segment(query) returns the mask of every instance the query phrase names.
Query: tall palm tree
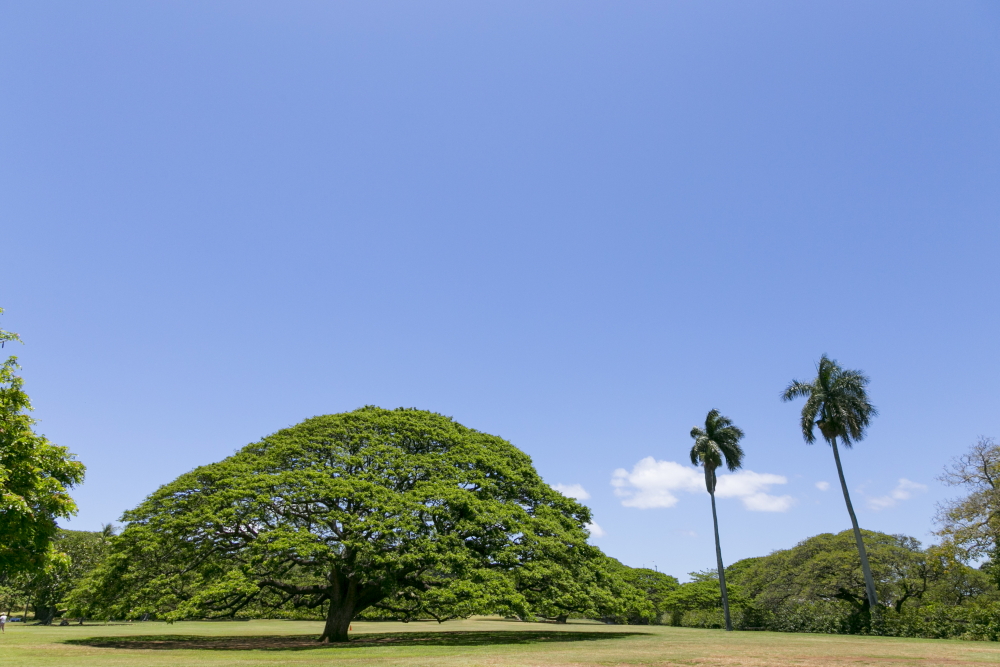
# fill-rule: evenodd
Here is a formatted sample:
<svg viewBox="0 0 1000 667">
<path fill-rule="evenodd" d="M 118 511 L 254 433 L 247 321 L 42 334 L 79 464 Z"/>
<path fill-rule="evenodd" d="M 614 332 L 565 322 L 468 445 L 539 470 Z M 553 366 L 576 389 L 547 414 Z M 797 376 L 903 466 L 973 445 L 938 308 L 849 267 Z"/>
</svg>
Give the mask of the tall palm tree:
<svg viewBox="0 0 1000 667">
<path fill-rule="evenodd" d="M 711 498 L 718 572 L 726 629 L 732 632 L 732 626 L 721 550 L 715 497 L 716 481 L 715 470 L 723 464 L 723 458 L 728 469 L 733 472 L 741 467 L 744 453 L 739 443 L 744 433 L 728 418 L 721 415 L 718 410 L 714 409 L 707 414 L 704 429 L 697 427 L 692 428 L 690 435 L 695 441 L 690 453 L 691 462 L 704 468 L 706 486 Z"/>
<path fill-rule="evenodd" d="M 847 449 L 863 438 L 872 418 L 878 414 L 876 408 L 870 403 L 865 389 L 869 380 L 862 372 L 843 369 L 824 354 L 817 365 L 817 376 L 810 384 L 793 380 L 782 394 L 783 401 L 790 401 L 798 397 L 806 397 L 801 416 L 801 427 L 804 439 L 809 445 L 815 441 L 814 426 L 818 426 L 823 437 L 832 447 L 841 486 L 851 521 L 863 572 L 869 606 L 872 611 L 876 610 L 877 598 L 873 579 L 862 537 L 847 487 L 837 444 L 838 439 Z"/>
</svg>

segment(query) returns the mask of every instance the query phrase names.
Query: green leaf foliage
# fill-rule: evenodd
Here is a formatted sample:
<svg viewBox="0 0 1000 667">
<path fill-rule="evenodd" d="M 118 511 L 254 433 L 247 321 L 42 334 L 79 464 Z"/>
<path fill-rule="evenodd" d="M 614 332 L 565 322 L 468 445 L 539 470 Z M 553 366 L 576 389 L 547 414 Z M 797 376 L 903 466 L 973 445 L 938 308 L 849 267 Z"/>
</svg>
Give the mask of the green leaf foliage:
<svg viewBox="0 0 1000 667">
<path fill-rule="evenodd" d="M 837 438 L 848 448 L 863 438 L 867 428 L 878 412 L 868 399 L 866 388 L 870 379 L 859 371 L 843 369 L 838 363 L 823 354 L 817 365 L 817 376 L 812 382 L 806 383 L 793 380 L 781 395 L 786 402 L 799 397 L 807 398 L 801 413 L 800 425 L 805 442 L 812 444 L 815 440 L 814 426 L 818 426 L 825 440 L 831 444 Z"/>
<path fill-rule="evenodd" d="M 679 586 L 678 580 L 674 577 L 658 571 L 646 568 L 633 568 L 622 565 L 617 560 L 609 559 L 616 570 L 618 575 L 624 582 L 638 591 L 651 607 L 652 615 L 638 607 L 634 607 L 626 611 L 624 622 L 635 624 L 658 623 L 662 621 L 664 614 L 669 611 L 668 601 L 671 595 Z"/>
<path fill-rule="evenodd" d="M 714 470 L 724 464 L 731 472 L 741 468 L 744 452 L 739 442 L 744 436 L 743 431 L 734 425 L 731 419 L 722 415 L 717 409 L 713 409 L 707 414 L 704 428 L 698 427 L 691 428 L 690 435 L 695 441 L 690 452 L 690 458 L 693 465 L 702 466 L 712 474 L 707 490 L 711 493 L 715 490 Z"/>
<path fill-rule="evenodd" d="M 940 505 L 936 519 L 940 526 L 939 535 L 965 558 L 970 559 L 990 558 L 994 579 L 1000 583 L 1000 571 L 997 567 L 1000 553 L 1000 448 L 995 439 L 981 436 L 969 450 L 954 459 L 938 479 L 949 486 L 962 488 L 968 495 L 948 500 Z"/>
<path fill-rule="evenodd" d="M 23 379 L 15 373 L 19 368 L 16 357 L 11 356 L 0 365 L 0 581 L 28 572 L 36 572 L 45 568 L 54 556 L 51 541 L 56 534 L 58 518 L 67 518 L 75 514 L 77 507 L 67 491 L 82 481 L 85 469 L 65 447 L 57 446 L 33 431 L 35 420 L 30 417 L 31 403 L 23 387 Z M 0 341 L 17 341 L 17 335 L 0 330 Z"/>
<path fill-rule="evenodd" d="M 803 541 L 791 549 L 777 551 L 767 556 L 740 561 L 727 568 L 727 576 L 743 595 L 740 626 L 775 630 L 920 635 L 914 620 L 927 614 L 929 609 L 985 603 L 996 595 L 989 576 L 957 561 L 953 553 L 937 545 L 924 550 L 918 541 L 911 537 L 863 531 L 880 603 L 880 613 L 874 621 L 868 611 L 865 582 L 852 530 L 836 534 L 821 534 Z"/>
<path fill-rule="evenodd" d="M 597 618 L 616 623 L 651 623 L 657 620 L 655 605 L 644 590 L 632 584 L 632 569 L 604 555 L 595 547 L 585 545 L 581 548 L 574 547 L 572 554 L 567 549 L 554 549 L 555 545 L 549 542 L 545 551 L 537 553 L 528 564 L 512 573 L 519 591 L 523 594 L 533 614 L 548 619 L 563 623 L 570 617 Z"/>
<path fill-rule="evenodd" d="M 807 599 L 845 602 L 859 613 L 867 611 L 867 600 L 862 569 L 851 530 L 835 534 L 821 534 L 803 541 L 791 549 L 778 551 L 766 557 L 757 559 L 740 569 L 735 577 L 752 597 L 768 606 L 776 609 L 786 601 Z M 869 531 L 863 532 L 880 600 L 886 605 L 902 605 L 908 600 L 921 597 L 926 590 L 927 562 L 918 542 L 912 538 Z"/>
<path fill-rule="evenodd" d="M 693 580 L 682 584 L 667 595 L 663 602 L 665 610 L 669 615 L 669 624 L 674 625 L 688 625 L 698 627 L 725 628 L 725 623 L 721 591 L 717 571 L 709 570 L 704 572 L 695 572 L 689 573 Z M 739 584 L 731 583 L 727 587 L 729 601 L 733 608 L 739 609 L 747 602 Z M 726 575 L 732 571 L 729 567 Z"/>
<path fill-rule="evenodd" d="M 59 529 L 53 539 L 53 550 L 59 554 L 59 558 L 53 558 L 46 567 L 31 574 L 24 574 L 17 578 L 18 598 L 33 609 L 35 620 L 47 625 L 64 611 L 64 603 L 68 595 L 80 581 L 101 563 L 108 551 L 110 531 L 78 531 Z"/>
<path fill-rule="evenodd" d="M 353 412 L 312 418 L 249 445 L 223 461 L 193 470 L 164 486 L 123 517 L 128 526 L 114 541 L 108 560 L 73 594 L 74 605 L 91 615 L 122 618 L 153 614 L 166 620 L 305 611 L 326 617 L 325 640 L 345 641 L 350 620 L 366 609 L 415 616 L 430 614 L 444 616 L 499 612 L 527 617 L 552 611 L 532 591 L 565 587 L 558 595 L 581 607 L 566 574 L 580 573 L 599 552 L 587 544 L 588 509 L 553 490 L 537 475 L 528 456 L 503 439 L 467 428 L 442 415 L 419 410 L 366 407 Z"/>
</svg>

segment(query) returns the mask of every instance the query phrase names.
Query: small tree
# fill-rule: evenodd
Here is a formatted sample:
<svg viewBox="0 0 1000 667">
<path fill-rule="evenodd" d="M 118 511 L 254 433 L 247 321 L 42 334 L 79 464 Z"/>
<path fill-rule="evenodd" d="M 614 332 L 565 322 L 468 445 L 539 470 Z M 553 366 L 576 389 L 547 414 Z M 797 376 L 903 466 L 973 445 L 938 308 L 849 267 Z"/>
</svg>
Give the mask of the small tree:
<svg viewBox="0 0 1000 667">
<path fill-rule="evenodd" d="M 76 531 L 59 529 L 53 540 L 54 550 L 65 556 L 52 563 L 47 567 L 24 579 L 24 595 L 27 601 L 33 608 L 36 621 L 47 626 L 60 612 L 67 596 L 80 581 L 96 567 L 107 553 L 108 545 L 104 532 Z"/>
<path fill-rule="evenodd" d="M 557 558 L 586 549 L 588 509 L 551 489 L 536 473 L 529 457 L 503 439 L 464 427 L 445 416 L 418 410 L 368 407 L 348 413 L 316 417 L 249 445 L 224 461 L 196 469 L 161 488 L 122 518 L 128 524 L 113 542 L 110 558 L 74 594 L 75 603 L 93 615 L 137 617 L 149 612 L 167 620 L 196 617 L 231 617 L 247 610 L 307 609 L 323 615 L 327 619 L 320 641 L 346 642 L 351 619 L 368 608 L 418 608 L 423 601 L 441 615 L 457 604 L 460 614 L 500 612 L 530 616 L 531 610 L 513 584 L 517 572 L 542 558 Z"/>
<path fill-rule="evenodd" d="M 963 487 L 969 492 L 965 497 L 949 500 L 939 506 L 936 519 L 941 527 L 937 534 L 955 547 L 958 555 L 965 560 L 974 560 L 986 557 L 991 558 L 987 568 L 998 582 L 1000 582 L 1000 499 L 1000 447 L 993 438 L 981 436 L 968 452 L 954 459 L 952 463 L 938 479 L 950 486 Z"/>
<path fill-rule="evenodd" d="M 690 453 L 691 463 L 703 466 L 707 491 L 710 493 L 717 560 L 717 570 L 726 630 L 733 631 L 719 534 L 715 497 L 716 483 L 716 469 L 724 463 L 730 471 L 735 471 L 742 466 L 743 451 L 739 443 L 743 436 L 743 432 L 733 424 L 732 420 L 721 415 L 718 410 L 714 409 L 707 414 L 704 429 L 697 427 L 692 428 L 690 435 L 695 441 Z"/>
<path fill-rule="evenodd" d="M 668 611 L 667 600 L 670 595 L 680 584 L 675 577 L 647 568 L 632 568 L 624 565 L 613 559 L 609 559 L 619 577 L 638 591 L 644 600 L 652 606 L 652 615 L 640 613 L 638 609 L 631 609 L 627 611 L 625 618 L 629 624 L 637 624 L 660 623 L 664 614 Z"/>
<path fill-rule="evenodd" d="M 32 407 L 21 377 L 15 373 L 19 368 L 16 356 L 10 356 L 0 367 L 0 580 L 17 576 L 21 573 L 36 573 L 53 563 L 52 539 L 58 530 L 56 518 L 68 518 L 76 513 L 76 505 L 68 493 L 69 489 L 83 480 L 85 469 L 66 448 L 55 445 L 32 430 L 36 421 L 29 416 Z M 0 330 L 0 342 L 19 341 L 17 334 Z"/>
<path fill-rule="evenodd" d="M 670 616 L 668 624 L 674 626 L 719 627 L 716 623 L 718 619 L 717 612 L 723 609 L 718 573 L 715 568 L 702 571 L 688 572 L 691 581 L 681 584 L 666 596 L 663 603 Z M 732 607 L 741 608 L 746 602 L 740 585 L 727 580 L 727 596 Z M 733 573 L 731 565 L 726 575 Z M 725 627 L 723 618 L 721 627 Z"/>
</svg>

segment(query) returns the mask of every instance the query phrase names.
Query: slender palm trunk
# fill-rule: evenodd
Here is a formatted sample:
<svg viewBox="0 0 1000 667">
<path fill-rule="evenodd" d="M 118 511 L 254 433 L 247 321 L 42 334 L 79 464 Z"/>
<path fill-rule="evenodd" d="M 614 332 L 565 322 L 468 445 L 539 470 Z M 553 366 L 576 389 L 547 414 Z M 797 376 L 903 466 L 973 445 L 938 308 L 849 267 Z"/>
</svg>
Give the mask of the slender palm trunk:
<svg viewBox="0 0 1000 667">
<path fill-rule="evenodd" d="M 716 506 L 714 491 L 715 481 L 713 471 L 712 488 L 710 492 L 712 508 L 717 564 L 726 630 L 732 632 L 732 625 L 729 606 L 727 589 L 722 558 Z"/>
<path fill-rule="evenodd" d="M 864 576 L 867 595 L 871 612 L 875 613 L 877 609 L 877 598 L 873 579 L 862 537 L 858 523 L 849 494 L 835 437 L 830 442 L 833 450 L 840 482 L 847 507 L 851 520 L 854 534 Z"/>
</svg>

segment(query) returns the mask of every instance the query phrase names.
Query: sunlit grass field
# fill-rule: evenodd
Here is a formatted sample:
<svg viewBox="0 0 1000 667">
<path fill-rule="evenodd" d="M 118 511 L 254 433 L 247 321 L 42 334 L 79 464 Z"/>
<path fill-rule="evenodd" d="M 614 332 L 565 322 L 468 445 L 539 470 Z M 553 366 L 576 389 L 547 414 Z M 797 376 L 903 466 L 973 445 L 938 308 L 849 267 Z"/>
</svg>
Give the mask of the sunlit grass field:
<svg viewBox="0 0 1000 667">
<path fill-rule="evenodd" d="M 664 627 L 614 626 L 583 622 L 562 625 L 525 623 L 495 619 L 474 619 L 465 621 L 404 623 L 354 623 L 354 640 L 348 645 L 321 646 L 315 642 L 321 627 L 319 623 L 291 621 L 148 623 L 54 627 L 11 625 L 0 639 L 0 665 L 93 666 L 117 665 L 143 667 L 167 665 L 218 666 L 241 665 L 479 665 L 497 667 L 512 665 L 566 666 L 649 665 L 833 666 L 840 665 L 1000 665 L 1000 645 L 994 643 L 752 632 L 731 632 Z"/>
</svg>

